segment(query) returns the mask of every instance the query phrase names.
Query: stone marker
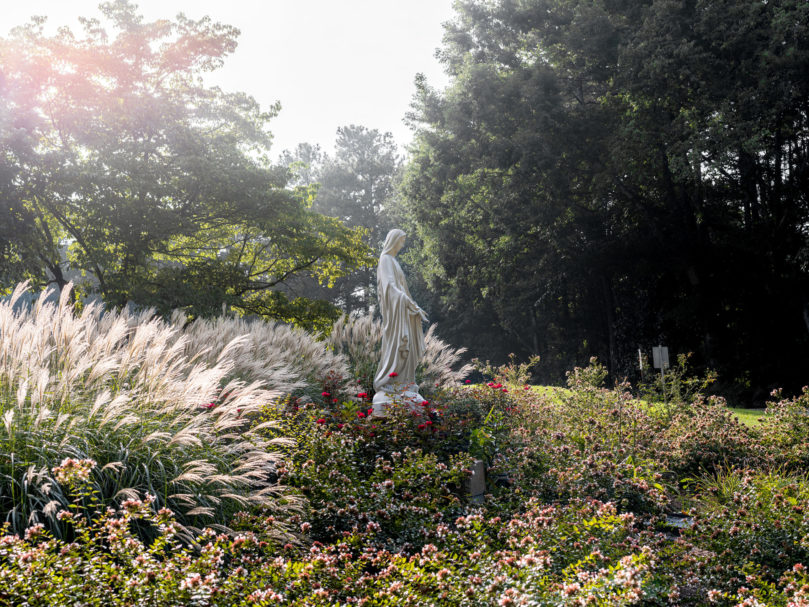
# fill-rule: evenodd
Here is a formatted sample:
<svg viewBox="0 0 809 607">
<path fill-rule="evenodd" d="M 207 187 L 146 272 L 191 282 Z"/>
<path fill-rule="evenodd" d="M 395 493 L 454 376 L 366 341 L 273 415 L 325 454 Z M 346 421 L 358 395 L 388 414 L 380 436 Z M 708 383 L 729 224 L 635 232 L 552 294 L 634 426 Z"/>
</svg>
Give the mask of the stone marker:
<svg viewBox="0 0 809 607">
<path fill-rule="evenodd" d="M 468 487 L 471 501 L 475 503 L 483 503 L 486 488 L 485 473 L 485 463 L 481 460 L 474 460 L 472 467 L 472 474 L 468 481 Z"/>
</svg>

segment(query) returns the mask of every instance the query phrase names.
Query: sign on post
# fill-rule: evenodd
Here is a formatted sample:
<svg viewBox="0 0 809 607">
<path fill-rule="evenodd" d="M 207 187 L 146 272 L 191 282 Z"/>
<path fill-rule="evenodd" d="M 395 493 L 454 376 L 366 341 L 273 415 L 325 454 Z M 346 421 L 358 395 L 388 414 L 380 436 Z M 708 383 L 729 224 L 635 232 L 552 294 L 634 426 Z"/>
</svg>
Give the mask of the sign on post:
<svg viewBox="0 0 809 607">
<path fill-rule="evenodd" d="M 669 368 L 669 355 L 668 348 L 663 346 L 659 346 L 657 347 L 653 347 L 653 366 L 658 369 Z"/>
</svg>

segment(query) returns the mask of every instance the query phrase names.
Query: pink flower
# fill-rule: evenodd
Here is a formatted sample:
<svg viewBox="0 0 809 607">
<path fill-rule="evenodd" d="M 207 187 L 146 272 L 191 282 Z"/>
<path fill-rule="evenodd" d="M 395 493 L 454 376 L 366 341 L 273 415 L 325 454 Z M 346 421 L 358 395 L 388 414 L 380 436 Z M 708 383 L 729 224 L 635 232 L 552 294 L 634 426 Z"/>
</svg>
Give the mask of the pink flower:
<svg viewBox="0 0 809 607">
<path fill-rule="evenodd" d="M 393 372 L 389 374 L 389 377 L 397 377 L 399 373 Z"/>
<path fill-rule="evenodd" d="M 373 413 L 373 408 L 369 408 L 367 411 L 367 414 L 370 415 Z"/>
<path fill-rule="evenodd" d="M 530 386 L 526 385 L 525 387 L 524 385 L 524 390 L 530 390 Z"/>
<path fill-rule="evenodd" d="M 365 392 L 360 392 L 362 393 L 358 393 L 357 396 L 359 398 L 367 398 L 368 396 L 369 395 Z"/>
<path fill-rule="evenodd" d="M 508 389 L 506 388 L 502 388 L 502 392 L 507 393 L 508 391 Z"/>
<path fill-rule="evenodd" d="M 466 380 L 465 381 L 466 384 L 471 384 L 471 380 L 468 379 Z"/>
<path fill-rule="evenodd" d="M 324 397 L 329 397 L 332 395 L 328 392 L 325 391 L 320 394 Z"/>
<path fill-rule="evenodd" d="M 365 417 L 365 413 L 364 413 L 361 411 L 357 413 L 358 418 L 363 418 Z"/>
<path fill-rule="evenodd" d="M 318 424 L 325 424 L 326 420 L 323 418 L 319 418 L 317 421 Z"/>
</svg>

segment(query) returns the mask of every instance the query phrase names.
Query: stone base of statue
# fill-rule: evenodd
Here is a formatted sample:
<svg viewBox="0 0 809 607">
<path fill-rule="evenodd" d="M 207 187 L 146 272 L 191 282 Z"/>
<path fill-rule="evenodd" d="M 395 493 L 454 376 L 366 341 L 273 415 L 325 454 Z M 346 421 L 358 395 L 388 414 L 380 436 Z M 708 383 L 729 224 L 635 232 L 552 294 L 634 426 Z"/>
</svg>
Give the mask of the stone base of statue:
<svg viewBox="0 0 809 607">
<path fill-rule="evenodd" d="M 397 404 L 411 407 L 414 410 L 419 410 L 421 403 L 427 401 L 418 393 L 419 387 L 416 383 L 404 384 L 389 383 L 376 393 L 373 399 L 373 415 L 382 417 L 387 415 L 387 410 L 390 405 Z"/>
</svg>

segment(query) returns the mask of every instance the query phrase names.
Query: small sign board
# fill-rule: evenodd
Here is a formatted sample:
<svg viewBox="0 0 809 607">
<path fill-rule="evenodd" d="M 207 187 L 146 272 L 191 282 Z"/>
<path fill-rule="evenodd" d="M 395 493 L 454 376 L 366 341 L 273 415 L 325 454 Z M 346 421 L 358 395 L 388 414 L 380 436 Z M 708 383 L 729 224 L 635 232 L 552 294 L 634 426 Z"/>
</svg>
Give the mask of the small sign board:
<svg viewBox="0 0 809 607">
<path fill-rule="evenodd" d="M 658 369 L 665 369 L 670 367 L 669 360 L 669 356 L 668 347 L 659 346 L 657 347 L 653 347 L 653 366 Z"/>
</svg>

